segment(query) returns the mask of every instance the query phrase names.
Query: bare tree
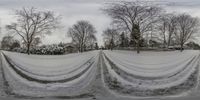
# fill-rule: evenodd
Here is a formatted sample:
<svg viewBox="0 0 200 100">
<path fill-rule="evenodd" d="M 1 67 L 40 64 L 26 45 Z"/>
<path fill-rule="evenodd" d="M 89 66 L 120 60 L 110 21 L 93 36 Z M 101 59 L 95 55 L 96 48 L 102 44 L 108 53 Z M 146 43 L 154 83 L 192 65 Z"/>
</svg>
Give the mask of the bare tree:
<svg viewBox="0 0 200 100">
<path fill-rule="evenodd" d="M 177 16 L 177 31 L 175 35 L 177 40 L 180 44 L 181 48 L 181 51 L 183 51 L 183 46 L 191 37 L 193 35 L 198 32 L 199 20 L 200 19 L 191 16 L 187 14 L 181 14 Z"/>
<path fill-rule="evenodd" d="M 115 46 L 117 45 L 119 40 L 119 36 L 120 36 L 116 29 L 107 28 L 107 29 L 103 31 L 103 34 L 104 42 L 108 42 L 104 44 L 107 44 L 108 46 L 108 48 L 112 50 L 114 47 Z"/>
<path fill-rule="evenodd" d="M 96 41 L 96 39 L 95 35 L 96 31 L 93 25 L 91 24 L 87 21 L 86 21 L 83 20 L 79 21 L 70 28 L 69 28 L 68 32 L 68 36 L 72 38 L 72 42 L 77 45 L 78 48 L 80 52 L 83 52 L 84 51 L 84 47 L 85 47 L 89 44 L 94 41 Z"/>
<path fill-rule="evenodd" d="M 167 29 L 168 33 L 167 34 L 168 37 L 167 40 L 168 38 L 167 43 L 168 48 L 171 44 L 172 39 L 175 34 L 177 31 L 177 20 L 176 15 L 170 14 L 168 17 Z"/>
<path fill-rule="evenodd" d="M 167 44 L 167 28 L 168 20 L 166 16 L 164 15 L 165 16 L 161 16 L 160 19 L 159 23 L 157 28 L 159 33 L 160 33 L 161 38 L 163 39 L 163 44 L 165 48 Z"/>
<path fill-rule="evenodd" d="M 159 32 L 162 39 L 163 39 L 163 44 L 165 48 L 167 46 L 168 48 L 171 44 L 171 41 L 177 31 L 177 19 L 176 15 L 172 14 L 165 14 L 161 15 L 158 24 L 159 22 L 158 27 L 158 32 Z"/>
<path fill-rule="evenodd" d="M 113 21 L 113 23 L 120 27 L 129 31 L 131 35 L 131 41 L 134 42 L 134 43 L 137 48 L 137 53 L 141 52 L 140 51 L 140 44 L 144 33 L 150 31 L 153 23 L 155 22 L 154 18 L 156 18 L 159 12 L 160 8 L 158 7 L 146 4 L 142 3 L 144 2 L 139 2 L 137 1 L 135 2 L 128 2 L 112 3 L 107 6 L 104 10 L 108 15 L 112 17 Z"/>
<path fill-rule="evenodd" d="M 36 36 L 45 34 L 49 34 L 51 33 L 53 29 L 57 28 L 57 26 L 59 23 L 59 17 L 54 14 L 53 12 L 49 11 L 39 11 L 35 8 L 31 7 L 33 8 L 25 8 L 16 11 L 17 18 L 17 22 L 11 24 L 6 26 L 6 27 L 8 30 L 13 32 L 17 34 L 22 38 L 24 43 L 25 43 L 27 49 L 27 53 L 30 54 L 30 49 L 31 45 L 34 40 Z"/>
<path fill-rule="evenodd" d="M 129 43 L 129 38 L 127 37 L 125 32 L 122 32 L 120 35 L 120 40 L 119 38 L 120 44 L 120 46 L 123 47 L 128 47 Z"/>
<path fill-rule="evenodd" d="M 94 36 L 96 35 L 91 35 L 86 43 L 85 48 L 86 50 L 86 48 L 91 49 L 89 50 L 95 49 L 95 44 L 97 41 L 96 37 Z"/>
</svg>

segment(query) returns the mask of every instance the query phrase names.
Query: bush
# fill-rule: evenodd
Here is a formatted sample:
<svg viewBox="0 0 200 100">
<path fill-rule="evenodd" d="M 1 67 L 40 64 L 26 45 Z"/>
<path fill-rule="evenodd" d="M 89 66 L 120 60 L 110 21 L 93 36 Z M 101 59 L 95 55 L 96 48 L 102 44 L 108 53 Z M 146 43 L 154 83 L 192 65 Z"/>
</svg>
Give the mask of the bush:
<svg viewBox="0 0 200 100">
<path fill-rule="evenodd" d="M 38 47 L 31 48 L 30 51 L 31 54 L 46 55 L 61 55 L 65 53 L 65 48 L 61 46 L 55 44 L 53 45 L 45 45 Z M 23 53 L 26 53 L 26 49 L 22 48 L 17 48 L 12 51 Z"/>
</svg>

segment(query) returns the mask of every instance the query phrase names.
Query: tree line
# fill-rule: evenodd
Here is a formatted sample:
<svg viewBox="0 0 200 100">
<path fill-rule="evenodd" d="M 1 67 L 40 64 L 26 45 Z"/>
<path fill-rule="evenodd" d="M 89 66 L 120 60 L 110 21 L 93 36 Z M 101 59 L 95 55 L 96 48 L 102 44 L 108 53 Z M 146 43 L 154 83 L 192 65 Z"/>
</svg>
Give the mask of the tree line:
<svg viewBox="0 0 200 100">
<path fill-rule="evenodd" d="M 103 10 L 106 14 L 112 18 L 112 24 L 111 28 L 106 29 L 103 34 L 104 40 L 105 45 L 109 48 L 113 48 L 117 46 L 134 47 L 137 51 L 137 53 L 140 53 L 140 48 L 143 47 L 150 47 L 154 45 L 152 44 L 159 42 L 162 46 L 163 48 L 167 48 L 170 46 L 174 45 L 178 45 L 180 46 L 180 50 L 183 51 L 184 45 L 186 43 L 191 39 L 198 34 L 199 24 L 199 18 L 195 17 L 193 17 L 190 15 L 186 13 L 166 13 L 166 11 L 162 7 L 155 5 L 147 3 L 137 1 L 135 2 L 123 2 L 111 3 L 106 6 Z"/>
<path fill-rule="evenodd" d="M 9 33 L 16 34 L 21 37 L 22 41 L 23 49 L 23 53 L 25 49 L 27 54 L 28 54 L 32 53 L 33 48 L 35 50 L 37 45 L 41 43 L 41 37 L 47 35 L 51 34 L 54 30 L 59 28 L 61 17 L 55 14 L 54 12 L 50 11 L 40 11 L 36 8 L 32 7 L 30 8 L 22 8 L 21 10 L 17 10 L 16 9 L 15 14 L 17 17 L 17 21 L 12 23 L 8 25 L 6 25 L 6 28 Z M 83 52 L 84 51 L 88 48 L 98 48 L 97 40 L 95 35 L 96 31 L 95 27 L 88 21 L 84 20 L 80 20 L 75 24 L 73 26 L 68 29 L 67 35 L 72 39 L 71 43 L 76 47 L 79 52 Z M 2 48 L 6 50 L 12 50 L 15 48 L 19 48 L 20 46 L 20 41 L 16 40 L 13 36 L 9 35 L 7 35 L 2 39 L 1 46 Z M 55 44 L 51 46 L 45 46 L 45 47 L 47 47 L 53 48 L 52 46 L 55 46 L 54 50 L 57 50 L 57 46 Z M 44 48 L 44 46 L 42 46 L 41 46 L 40 50 L 44 50 Z M 48 52 L 48 48 L 45 49 Z M 64 50 L 59 50 L 62 51 Z"/>
</svg>

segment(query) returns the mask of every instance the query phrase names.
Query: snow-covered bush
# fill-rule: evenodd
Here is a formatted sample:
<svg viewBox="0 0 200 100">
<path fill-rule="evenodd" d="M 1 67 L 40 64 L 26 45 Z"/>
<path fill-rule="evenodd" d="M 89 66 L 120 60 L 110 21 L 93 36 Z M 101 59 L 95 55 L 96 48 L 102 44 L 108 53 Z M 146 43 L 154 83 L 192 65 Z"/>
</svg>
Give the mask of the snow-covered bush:
<svg viewBox="0 0 200 100">
<path fill-rule="evenodd" d="M 20 42 L 12 37 L 13 36 L 5 36 L 2 38 L 1 45 L 1 49 L 5 50 L 12 51 L 17 48 L 20 48 Z"/>
<path fill-rule="evenodd" d="M 46 55 L 60 55 L 65 53 L 65 48 L 62 46 L 56 45 L 58 44 L 55 44 L 51 45 L 45 45 L 32 48 L 30 51 L 31 54 Z M 14 50 L 15 52 L 26 53 L 27 50 L 24 48 L 18 48 Z"/>
<path fill-rule="evenodd" d="M 64 47 L 59 46 L 54 44 L 55 45 L 49 45 L 45 46 L 47 45 L 35 48 L 34 47 L 31 51 L 32 54 L 39 54 L 52 55 L 58 55 L 66 53 L 65 52 Z"/>
</svg>

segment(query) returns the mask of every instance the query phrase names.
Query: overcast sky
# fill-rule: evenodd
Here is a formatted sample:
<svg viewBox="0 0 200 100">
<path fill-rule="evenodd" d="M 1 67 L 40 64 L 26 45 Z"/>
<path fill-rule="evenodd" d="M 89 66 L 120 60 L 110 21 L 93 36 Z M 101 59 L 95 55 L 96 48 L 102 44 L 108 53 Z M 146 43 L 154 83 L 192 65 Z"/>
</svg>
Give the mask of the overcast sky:
<svg viewBox="0 0 200 100">
<path fill-rule="evenodd" d="M 102 13 L 101 9 L 107 1 L 108 2 L 112 2 L 110 1 L 116 2 L 120 0 L 0 0 L 0 23 L 2 28 L 2 33 L 1 37 L 7 33 L 4 29 L 5 25 L 15 21 L 15 17 L 13 16 L 14 12 L 12 12 L 16 9 L 19 9 L 23 7 L 35 7 L 39 9 L 46 10 L 50 10 L 62 16 L 62 20 L 61 21 L 63 26 L 64 27 L 56 31 L 51 35 L 44 38 L 43 39 L 43 43 L 45 44 L 58 43 L 62 41 L 65 42 L 70 42 L 70 40 L 66 35 L 68 27 L 72 26 L 74 24 L 79 20 L 87 20 L 91 22 L 95 27 L 97 31 L 97 34 L 96 34 L 98 41 L 101 46 L 102 42 L 103 44 L 101 35 L 103 30 L 109 26 L 111 22 L 111 20 L 109 17 Z M 155 1 L 159 2 L 164 5 L 167 4 L 166 9 L 171 12 L 173 11 L 190 13 L 192 16 L 196 16 L 200 17 L 200 1 L 198 0 L 148 0 L 151 1 Z"/>
</svg>

